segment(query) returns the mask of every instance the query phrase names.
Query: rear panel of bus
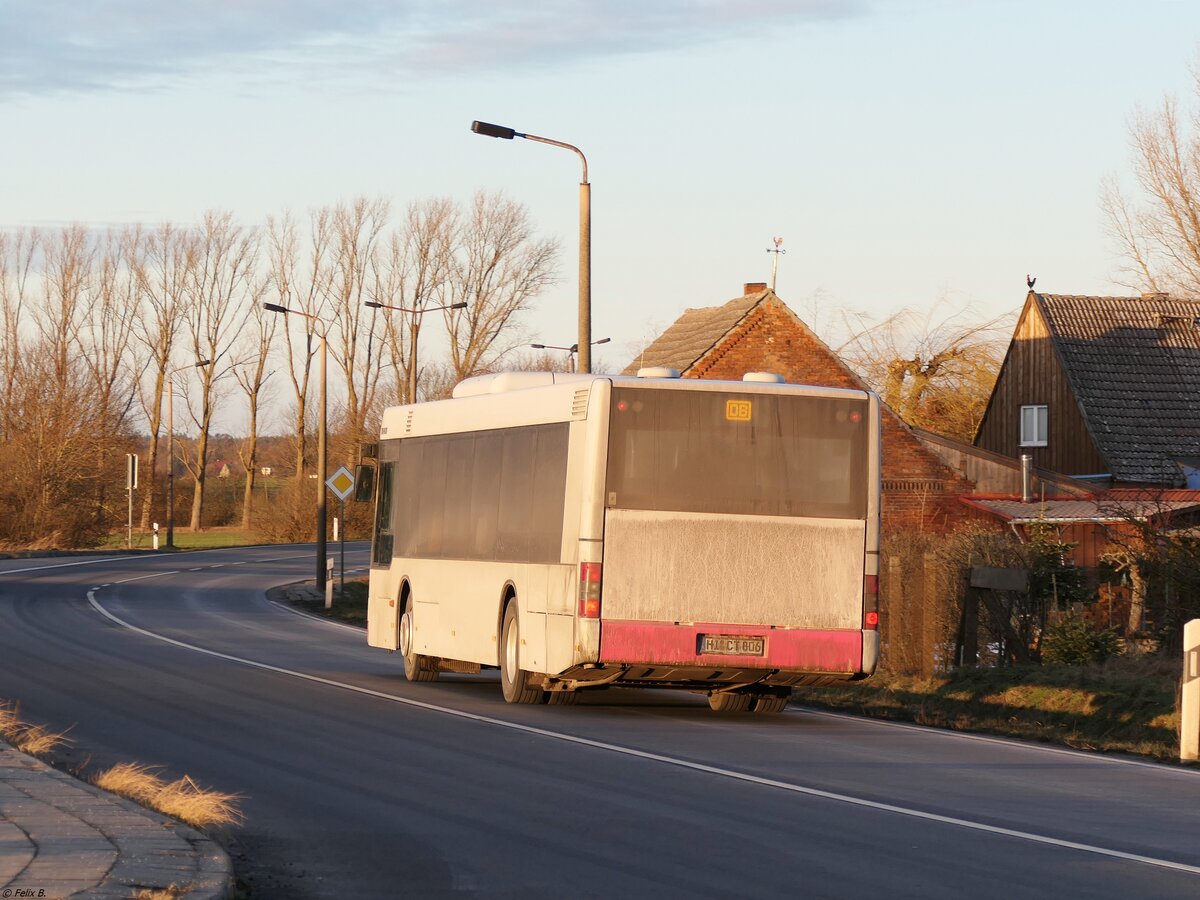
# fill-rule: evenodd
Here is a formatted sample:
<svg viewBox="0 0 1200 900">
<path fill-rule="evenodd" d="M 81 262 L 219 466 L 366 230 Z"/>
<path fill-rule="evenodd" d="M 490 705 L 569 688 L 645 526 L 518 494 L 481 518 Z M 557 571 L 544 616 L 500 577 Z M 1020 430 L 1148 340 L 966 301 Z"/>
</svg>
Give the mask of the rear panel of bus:
<svg viewBox="0 0 1200 900">
<path fill-rule="evenodd" d="M 770 684 L 798 684 L 861 676 L 874 668 L 876 616 L 869 617 L 877 569 L 879 498 L 879 412 L 877 399 L 867 392 L 730 385 L 711 390 L 684 390 L 617 382 L 611 392 L 607 470 L 605 476 L 600 662 L 630 666 L 630 679 L 661 683 L 753 679 L 770 669 Z"/>
</svg>

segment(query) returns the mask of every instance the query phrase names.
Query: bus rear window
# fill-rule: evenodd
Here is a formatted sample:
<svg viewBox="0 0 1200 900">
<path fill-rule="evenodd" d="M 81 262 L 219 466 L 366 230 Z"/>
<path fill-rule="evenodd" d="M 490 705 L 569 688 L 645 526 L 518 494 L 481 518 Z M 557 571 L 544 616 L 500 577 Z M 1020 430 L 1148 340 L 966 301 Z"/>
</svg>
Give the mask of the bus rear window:
<svg viewBox="0 0 1200 900">
<path fill-rule="evenodd" d="M 865 518 L 867 495 L 868 404 L 866 400 L 767 394 L 613 388 L 606 494 L 606 506 L 626 509 L 803 517 Z"/>
</svg>

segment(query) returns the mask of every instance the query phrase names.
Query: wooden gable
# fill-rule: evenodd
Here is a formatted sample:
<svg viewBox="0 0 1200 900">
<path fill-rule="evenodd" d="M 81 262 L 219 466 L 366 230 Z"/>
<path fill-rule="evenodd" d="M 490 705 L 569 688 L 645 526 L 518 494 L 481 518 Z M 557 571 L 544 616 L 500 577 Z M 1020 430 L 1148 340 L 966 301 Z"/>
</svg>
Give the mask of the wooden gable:
<svg viewBox="0 0 1200 900">
<path fill-rule="evenodd" d="M 1108 473 L 1110 469 L 1091 436 L 1036 295 L 1031 291 L 1028 295 L 975 440 L 978 447 L 1013 458 L 1028 453 L 1037 467 L 1076 476 Z M 1048 419 L 1047 442 L 1043 447 L 1020 447 L 1021 406 L 1046 405 Z"/>
</svg>

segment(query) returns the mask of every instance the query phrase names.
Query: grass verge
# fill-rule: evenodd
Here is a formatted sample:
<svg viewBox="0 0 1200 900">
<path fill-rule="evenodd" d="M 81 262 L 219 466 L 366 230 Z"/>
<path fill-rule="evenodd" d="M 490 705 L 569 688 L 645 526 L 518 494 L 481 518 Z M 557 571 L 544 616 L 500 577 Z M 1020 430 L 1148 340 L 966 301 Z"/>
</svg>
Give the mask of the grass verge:
<svg viewBox="0 0 1200 900">
<path fill-rule="evenodd" d="M 294 600 L 294 605 L 308 612 L 328 618 L 353 624 L 365 626 L 367 619 L 368 580 L 364 579 L 346 580 L 344 593 L 338 590 L 338 582 L 334 583 L 333 607 L 326 610 L 323 598 L 301 598 Z"/>
<path fill-rule="evenodd" d="M 1078 667 L 1026 666 L 997 669 L 977 668 L 927 679 L 880 673 L 865 682 L 832 687 L 796 689 L 794 696 L 796 702 L 876 717 L 1061 744 L 1083 750 L 1131 753 L 1168 761 L 1179 759 L 1178 662 L 1154 657 L 1115 658 L 1103 664 Z"/>
<path fill-rule="evenodd" d="M 240 823 L 243 818 L 238 805 L 241 796 L 199 787 L 190 777 L 185 776 L 175 781 L 168 782 L 156 775 L 152 767 L 131 763 L 120 763 L 95 775 L 91 780 L 96 786 L 129 799 L 198 828 L 230 825 Z"/>
<path fill-rule="evenodd" d="M 182 550 L 209 549 L 263 544 L 262 539 L 254 533 L 237 528 L 217 527 L 194 532 L 189 529 L 176 527 L 173 536 L 175 548 Z M 127 545 L 127 533 L 123 530 L 108 535 L 101 545 L 102 548 L 115 549 L 124 549 Z M 153 545 L 153 532 L 135 529 L 133 535 L 133 549 L 151 549 Z M 164 526 L 160 531 L 160 547 L 165 546 L 166 540 L 166 530 Z"/>
<path fill-rule="evenodd" d="M 168 782 L 158 777 L 152 767 L 133 763 L 120 763 L 86 780 L 103 789 L 127 798 L 149 808 L 198 828 L 222 826 L 240 823 L 243 817 L 238 806 L 241 796 L 202 788 L 186 775 L 176 781 Z M 19 705 L 0 700 L 0 737 L 18 750 L 33 756 L 46 757 L 70 743 L 65 732 L 53 732 L 42 726 L 29 723 L 21 719 Z"/>
<path fill-rule="evenodd" d="M 47 755 L 67 743 L 66 732 L 52 732 L 43 726 L 31 724 L 21 720 L 19 706 L 9 702 L 0 702 L 0 737 L 20 751 L 35 756 Z"/>
</svg>

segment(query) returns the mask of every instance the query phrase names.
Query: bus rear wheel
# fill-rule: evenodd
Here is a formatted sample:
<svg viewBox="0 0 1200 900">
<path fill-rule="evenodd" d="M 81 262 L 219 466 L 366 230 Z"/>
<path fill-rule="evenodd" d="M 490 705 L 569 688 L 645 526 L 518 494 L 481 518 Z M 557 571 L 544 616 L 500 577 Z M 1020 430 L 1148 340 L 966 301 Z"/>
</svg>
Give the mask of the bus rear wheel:
<svg viewBox="0 0 1200 900">
<path fill-rule="evenodd" d="M 520 640 L 517 604 L 513 601 L 506 607 L 501 634 L 501 658 L 500 663 L 502 692 L 506 702 L 516 704 L 534 704 L 541 702 L 543 691 L 539 685 L 530 686 L 528 673 L 520 667 Z"/>
<path fill-rule="evenodd" d="M 546 696 L 545 702 L 551 705 L 567 706 L 576 704 L 579 701 L 580 691 L 556 691 L 554 692 L 544 692 Z"/>
<path fill-rule="evenodd" d="M 749 709 L 752 699 L 751 695 L 742 693 L 727 693 L 716 693 L 709 695 L 708 700 L 711 709 L 718 712 L 727 713 L 743 712 Z"/>
<path fill-rule="evenodd" d="M 411 593 L 406 598 L 399 626 L 399 643 L 403 658 L 405 674 L 408 680 L 414 682 L 425 682 L 436 681 L 440 675 L 436 659 L 415 652 L 413 613 L 414 606 Z"/>
<path fill-rule="evenodd" d="M 788 697 L 768 696 L 755 697 L 751 706 L 751 711 L 760 714 L 777 714 L 782 712 L 786 707 L 788 703 Z"/>
</svg>

